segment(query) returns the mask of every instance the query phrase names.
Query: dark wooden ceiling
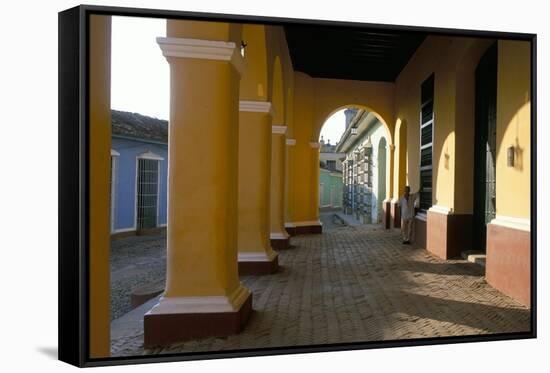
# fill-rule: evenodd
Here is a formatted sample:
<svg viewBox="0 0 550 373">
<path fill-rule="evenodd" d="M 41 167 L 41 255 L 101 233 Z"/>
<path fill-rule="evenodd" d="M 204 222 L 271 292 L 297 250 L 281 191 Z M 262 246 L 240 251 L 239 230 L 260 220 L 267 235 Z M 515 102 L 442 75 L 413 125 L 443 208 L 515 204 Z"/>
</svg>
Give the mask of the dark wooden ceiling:
<svg viewBox="0 0 550 373">
<path fill-rule="evenodd" d="M 426 33 L 407 31 L 407 32 L 373 28 L 353 28 L 328 26 L 286 25 L 284 28 L 294 69 L 305 73 L 313 77 L 393 82 L 422 42 L 426 38 Z"/>
</svg>

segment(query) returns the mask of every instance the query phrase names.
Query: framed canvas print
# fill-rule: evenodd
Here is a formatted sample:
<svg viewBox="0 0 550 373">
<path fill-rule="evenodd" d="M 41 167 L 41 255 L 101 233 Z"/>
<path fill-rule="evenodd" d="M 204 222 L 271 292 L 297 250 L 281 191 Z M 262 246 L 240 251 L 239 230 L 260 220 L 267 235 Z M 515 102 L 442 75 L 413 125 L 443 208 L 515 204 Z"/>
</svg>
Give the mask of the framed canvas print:
<svg viewBox="0 0 550 373">
<path fill-rule="evenodd" d="M 90 366 L 531 338 L 536 337 L 536 158 L 536 34 L 291 19 L 93 6 L 79 6 L 59 13 L 59 359 L 78 366 Z"/>
</svg>

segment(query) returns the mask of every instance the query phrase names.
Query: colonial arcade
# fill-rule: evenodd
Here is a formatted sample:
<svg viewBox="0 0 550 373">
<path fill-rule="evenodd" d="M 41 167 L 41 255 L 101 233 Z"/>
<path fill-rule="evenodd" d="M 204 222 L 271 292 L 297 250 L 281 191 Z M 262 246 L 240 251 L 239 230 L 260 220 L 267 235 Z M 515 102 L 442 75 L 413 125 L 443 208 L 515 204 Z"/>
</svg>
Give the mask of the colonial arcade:
<svg viewBox="0 0 550 373">
<path fill-rule="evenodd" d="M 190 338 L 238 333 L 246 324 L 253 307 L 252 293 L 239 281 L 239 273 L 264 275 L 278 271 L 278 251 L 288 249 L 291 236 L 324 231 L 319 219 L 319 135 L 322 124 L 332 113 L 346 107 L 360 108 L 378 122 L 384 136 L 372 148 L 384 158 L 378 217 L 386 229 L 399 227 L 398 199 L 406 184 L 416 191 L 422 181 L 424 192 L 416 219 L 415 244 L 446 260 L 471 249 L 486 251 L 486 278 L 490 285 L 524 304 L 530 306 L 530 135 L 531 129 L 530 42 L 416 34 L 412 37 L 386 31 L 353 30 L 342 34 L 344 52 L 363 51 L 382 43 L 393 46 L 392 58 L 376 52 L 360 61 L 343 59 L 342 65 L 322 61 L 326 54 L 338 52 L 325 44 L 318 44 L 306 26 L 281 26 L 181 20 L 167 20 L 166 35 L 159 35 L 158 44 L 170 67 L 170 94 L 166 287 L 162 298 L 144 317 L 144 345 L 164 345 Z M 90 352 L 92 357 L 109 356 L 109 188 L 111 137 L 110 132 L 110 17 L 92 15 L 90 27 L 91 84 L 90 99 L 91 191 L 90 214 L 90 259 L 93 270 L 90 274 Z"/>
</svg>

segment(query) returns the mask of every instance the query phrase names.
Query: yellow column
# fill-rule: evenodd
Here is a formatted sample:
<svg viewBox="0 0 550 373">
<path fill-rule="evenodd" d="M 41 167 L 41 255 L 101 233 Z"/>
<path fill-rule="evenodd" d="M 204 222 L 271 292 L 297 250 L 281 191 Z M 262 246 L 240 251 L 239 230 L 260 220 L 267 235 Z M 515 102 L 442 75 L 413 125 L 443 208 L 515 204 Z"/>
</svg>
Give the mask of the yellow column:
<svg viewBox="0 0 550 373">
<path fill-rule="evenodd" d="M 296 143 L 296 139 L 292 138 L 287 138 L 285 142 L 286 146 L 285 153 L 285 203 L 284 219 L 285 223 L 284 225 L 285 229 L 288 233 L 292 233 L 289 231 L 291 222 L 294 215 L 294 207 L 293 200 L 295 185 L 292 181 L 294 179 L 293 175 L 295 167 L 291 164 L 291 159 L 293 159 L 293 152 L 295 148 Z"/>
<path fill-rule="evenodd" d="M 290 195 L 289 199 L 290 215 L 291 221 L 285 223 L 285 227 L 289 235 L 315 233 L 322 233 L 322 226 L 319 220 L 319 179 L 320 175 L 319 154 L 319 148 L 320 144 L 317 142 L 302 142 L 302 140 L 293 140 L 293 146 L 290 151 L 289 190 Z"/>
<path fill-rule="evenodd" d="M 285 194 L 286 140 L 285 135 L 288 127 L 279 125 L 272 125 L 271 148 L 271 202 L 270 206 L 271 214 L 271 228 L 270 237 L 272 247 L 276 249 L 285 249 L 289 247 L 289 236 L 284 227 L 285 213 Z"/>
<path fill-rule="evenodd" d="M 239 274 L 243 275 L 256 274 L 267 274 L 275 272 L 278 268 L 278 260 L 277 253 L 272 250 L 270 243 L 270 182 L 271 160 L 271 103 L 262 101 L 240 101 L 239 132 L 238 223 L 238 252 Z"/>
<path fill-rule="evenodd" d="M 170 65 L 171 103 L 170 107 L 167 248 L 166 290 L 158 303 L 144 316 L 144 346 L 164 345 L 182 340 L 210 336 L 222 336 L 239 332 L 249 316 L 251 309 L 251 294 L 239 281 L 237 267 L 237 222 L 239 79 L 240 71 L 244 66 L 239 50 L 240 30 L 232 24 L 168 20 L 167 25 L 168 37 L 156 39 Z"/>
<path fill-rule="evenodd" d="M 109 192 L 111 133 L 110 88 L 111 17 L 107 16 L 92 15 L 90 19 L 90 91 L 89 143 L 90 149 L 89 178 L 90 182 L 89 241 L 89 263 L 91 270 L 89 276 L 89 305 L 90 319 L 89 352 L 91 358 L 110 357 L 110 288 L 109 273 L 110 269 L 109 260 L 110 241 L 109 212 Z"/>
</svg>

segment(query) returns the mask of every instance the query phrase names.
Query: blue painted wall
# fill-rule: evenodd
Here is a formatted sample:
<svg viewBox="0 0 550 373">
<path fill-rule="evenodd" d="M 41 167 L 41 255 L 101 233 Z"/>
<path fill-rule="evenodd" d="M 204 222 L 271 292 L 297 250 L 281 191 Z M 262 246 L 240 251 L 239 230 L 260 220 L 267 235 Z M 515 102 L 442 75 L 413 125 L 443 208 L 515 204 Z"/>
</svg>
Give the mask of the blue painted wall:
<svg viewBox="0 0 550 373">
<path fill-rule="evenodd" d="M 165 225 L 167 221 L 167 176 L 168 154 L 168 146 L 164 144 L 152 143 L 140 140 L 120 138 L 113 136 L 111 148 L 121 154 L 116 157 L 116 171 L 114 191 L 115 195 L 114 218 L 114 234 L 118 231 L 123 231 L 134 230 L 136 226 L 136 219 L 135 215 L 136 203 L 136 182 L 137 160 L 138 156 L 149 151 L 163 158 L 160 162 L 159 207 L 159 216 L 157 220 L 159 226 Z"/>
</svg>

